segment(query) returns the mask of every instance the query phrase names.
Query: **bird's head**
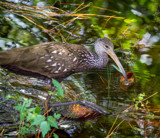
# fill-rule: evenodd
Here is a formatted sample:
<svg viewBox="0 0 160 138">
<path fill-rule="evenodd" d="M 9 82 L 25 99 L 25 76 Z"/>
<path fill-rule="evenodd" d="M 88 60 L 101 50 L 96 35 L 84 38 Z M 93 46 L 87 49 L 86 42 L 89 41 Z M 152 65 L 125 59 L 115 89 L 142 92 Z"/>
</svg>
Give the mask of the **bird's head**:
<svg viewBox="0 0 160 138">
<path fill-rule="evenodd" d="M 121 72 L 127 81 L 127 76 L 125 71 L 119 60 L 114 51 L 114 46 L 110 39 L 108 38 L 100 38 L 96 40 L 95 45 L 95 51 L 99 54 L 106 52 L 104 53 L 106 53 L 112 58 L 119 68 Z"/>
</svg>

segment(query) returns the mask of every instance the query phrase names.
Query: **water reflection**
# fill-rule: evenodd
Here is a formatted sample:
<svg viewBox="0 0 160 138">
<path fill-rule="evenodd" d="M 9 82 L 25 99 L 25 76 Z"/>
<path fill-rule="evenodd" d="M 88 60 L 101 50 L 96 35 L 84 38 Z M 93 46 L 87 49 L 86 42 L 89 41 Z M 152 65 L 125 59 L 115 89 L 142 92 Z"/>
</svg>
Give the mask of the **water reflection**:
<svg viewBox="0 0 160 138">
<path fill-rule="evenodd" d="M 151 65 L 152 63 L 152 59 L 149 54 L 142 54 L 140 60 L 141 62 L 146 64 L 147 65 Z"/>
<path fill-rule="evenodd" d="M 158 36 L 152 36 L 148 31 L 145 35 L 144 33 L 143 39 L 138 43 L 141 45 L 146 45 L 144 46 L 149 47 L 154 44 L 160 40 Z"/>
</svg>

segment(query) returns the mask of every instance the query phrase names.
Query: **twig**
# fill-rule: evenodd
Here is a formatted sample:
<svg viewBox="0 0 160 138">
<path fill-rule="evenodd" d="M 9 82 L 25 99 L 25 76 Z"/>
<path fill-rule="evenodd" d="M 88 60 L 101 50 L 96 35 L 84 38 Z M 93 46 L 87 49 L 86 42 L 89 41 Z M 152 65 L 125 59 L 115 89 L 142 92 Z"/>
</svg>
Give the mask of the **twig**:
<svg viewBox="0 0 160 138">
<path fill-rule="evenodd" d="M 122 120 L 113 130 L 111 133 L 106 136 L 106 138 L 109 138 L 114 132 L 125 120 Z"/>
<path fill-rule="evenodd" d="M 144 101 L 150 98 L 159 93 L 160 92 L 155 92 L 155 93 L 142 100 L 143 101 Z M 134 106 L 136 105 L 134 104 L 128 107 L 128 108 L 121 112 L 122 113 L 123 113 L 130 109 Z M 142 101 L 138 102 L 139 103 Z"/>
<path fill-rule="evenodd" d="M 109 137 L 111 130 L 112 132 L 112 129 L 114 126 L 119 116 L 119 114 L 118 114 L 111 128 L 110 127 L 110 132 L 109 130 L 108 134 L 106 138 L 108 138 L 108 135 Z"/>
</svg>

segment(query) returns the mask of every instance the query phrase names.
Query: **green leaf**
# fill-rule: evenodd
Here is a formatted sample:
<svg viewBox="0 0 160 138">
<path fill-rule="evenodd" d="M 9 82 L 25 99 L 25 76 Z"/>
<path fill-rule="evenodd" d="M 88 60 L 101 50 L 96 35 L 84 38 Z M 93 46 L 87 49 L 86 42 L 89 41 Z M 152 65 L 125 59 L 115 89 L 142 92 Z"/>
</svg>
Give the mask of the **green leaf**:
<svg viewBox="0 0 160 138">
<path fill-rule="evenodd" d="M 54 117 L 50 116 L 48 118 L 48 123 L 53 127 L 58 128 L 57 122 Z"/>
<path fill-rule="evenodd" d="M 138 110 L 138 106 L 139 105 L 135 104 L 135 109 Z"/>
<path fill-rule="evenodd" d="M 23 135 L 27 133 L 27 128 L 25 127 L 21 127 L 21 135 Z"/>
<path fill-rule="evenodd" d="M 30 99 L 24 102 L 27 102 L 25 103 L 25 107 L 29 107 L 31 105 L 32 101 L 32 99 Z"/>
<path fill-rule="evenodd" d="M 6 99 L 10 99 L 11 98 L 15 99 L 16 97 L 14 95 L 10 95 L 10 94 L 6 96 Z"/>
<path fill-rule="evenodd" d="M 46 118 L 42 115 L 37 115 L 37 116 L 36 120 L 35 118 L 32 124 L 30 125 L 36 125 L 37 127 L 37 125 L 41 124 L 41 121 L 42 123 L 45 119 Z"/>
<path fill-rule="evenodd" d="M 13 107 L 13 108 L 18 110 L 20 112 L 22 108 L 22 105 L 18 104 L 18 105 Z"/>
<path fill-rule="evenodd" d="M 142 93 L 141 94 L 140 92 L 140 96 L 143 97 L 146 95 Z"/>
<path fill-rule="evenodd" d="M 124 22 L 128 24 L 133 23 L 131 22 L 136 22 L 136 19 L 125 19 Z"/>
<path fill-rule="evenodd" d="M 118 71 L 122 73 L 121 71 L 116 65 L 112 64 L 113 67 Z"/>
<path fill-rule="evenodd" d="M 60 85 L 60 84 L 57 80 L 53 79 L 52 78 L 52 82 L 55 87 L 61 86 Z"/>
<path fill-rule="evenodd" d="M 31 108 L 27 109 L 28 111 L 29 112 L 35 112 L 35 108 Z"/>
<path fill-rule="evenodd" d="M 52 122 L 53 120 L 54 122 L 55 118 L 51 116 L 50 117 L 49 115 L 47 120 Z"/>
<path fill-rule="evenodd" d="M 42 123 L 41 121 L 40 128 L 42 131 L 42 135 L 43 137 L 47 134 L 50 129 L 50 125 L 47 121 L 43 121 Z"/>
<path fill-rule="evenodd" d="M 36 128 L 33 126 L 32 126 L 29 128 L 33 131 L 36 131 Z"/>
<path fill-rule="evenodd" d="M 24 125 L 27 127 L 31 126 L 30 125 L 30 124 L 26 122 Z"/>
<path fill-rule="evenodd" d="M 54 113 L 54 118 L 60 118 L 61 116 L 61 114 L 58 114 Z"/>
<path fill-rule="evenodd" d="M 40 114 L 41 110 L 38 106 L 35 108 L 35 113 Z"/>
<path fill-rule="evenodd" d="M 154 119 L 155 115 L 153 114 L 154 115 L 149 114 L 145 117 L 149 119 Z"/>
<path fill-rule="evenodd" d="M 49 96 L 50 95 L 53 95 L 53 92 L 52 91 L 48 91 Z"/>
<path fill-rule="evenodd" d="M 138 99 L 140 101 L 144 100 L 143 99 L 143 97 L 139 96 Z"/>
<path fill-rule="evenodd" d="M 59 136 L 57 134 L 53 133 L 54 138 L 59 138 Z"/>
<path fill-rule="evenodd" d="M 57 90 L 59 95 L 63 97 L 63 91 L 62 87 L 58 87 Z"/>
<path fill-rule="evenodd" d="M 57 121 L 55 119 L 53 123 L 51 126 L 57 128 L 58 129 Z"/>
<path fill-rule="evenodd" d="M 28 121 L 32 120 L 36 118 L 36 115 L 32 113 L 28 113 L 27 117 L 27 121 Z"/>
<path fill-rule="evenodd" d="M 20 114 L 20 122 L 22 122 L 26 116 L 26 113 L 22 112 Z"/>
<path fill-rule="evenodd" d="M 135 126 L 131 127 L 135 130 L 137 130 L 137 127 L 133 127 Z"/>
</svg>

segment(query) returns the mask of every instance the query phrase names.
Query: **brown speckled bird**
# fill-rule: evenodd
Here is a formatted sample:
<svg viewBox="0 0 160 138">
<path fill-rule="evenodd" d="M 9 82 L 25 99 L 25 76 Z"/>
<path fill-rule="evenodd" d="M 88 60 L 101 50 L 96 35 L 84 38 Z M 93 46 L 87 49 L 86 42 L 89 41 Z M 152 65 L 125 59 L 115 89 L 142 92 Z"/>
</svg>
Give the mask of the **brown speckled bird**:
<svg viewBox="0 0 160 138">
<path fill-rule="evenodd" d="M 113 50 L 115 48 L 109 38 L 100 38 L 96 40 L 95 45 L 95 53 L 92 52 L 80 45 L 67 43 L 57 42 L 52 42 L 44 43 L 32 46 L 26 47 L 17 48 L 9 50 L 4 51 L 0 51 L 0 64 L 2 67 L 7 69 L 12 72 L 22 75 L 30 76 L 42 79 L 49 79 L 53 78 L 59 81 L 60 82 L 61 81 L 68 76 L 74 73 L 78 72 L 82 72 L 89 69 L 96 68 L 102 68 L 106 66 L 108 62 L 108 55 L 112 56 L 111 57 L 115 62 L 121 71 L 124 77 L 127 79 L 126 73 L 125 72 L 121 64 Z"/>
</svg>

